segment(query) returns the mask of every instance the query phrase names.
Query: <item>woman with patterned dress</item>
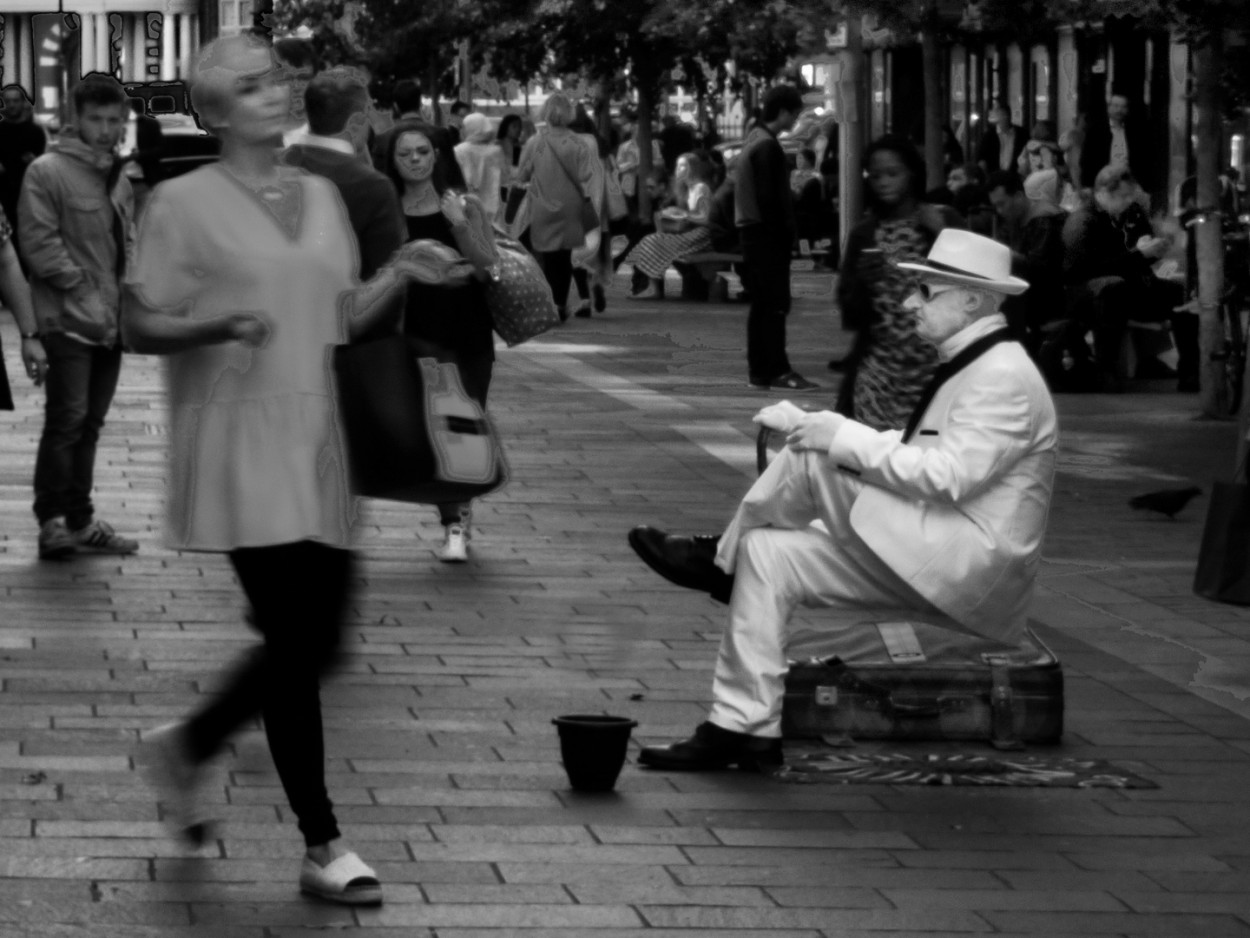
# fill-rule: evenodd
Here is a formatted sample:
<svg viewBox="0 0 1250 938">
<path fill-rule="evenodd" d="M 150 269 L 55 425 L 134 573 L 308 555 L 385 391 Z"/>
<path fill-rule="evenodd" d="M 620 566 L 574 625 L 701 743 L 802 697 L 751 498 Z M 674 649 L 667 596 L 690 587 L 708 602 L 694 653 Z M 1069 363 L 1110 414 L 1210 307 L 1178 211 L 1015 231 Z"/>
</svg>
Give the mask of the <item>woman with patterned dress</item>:
<svg viewBox="0 0 1250 938">
<path fill-rule="evenodd" d="M 844 329 L 858 332 L 838 399 L 837 411 L 879 430 L 903 429 L 938 363 L 936 349 L 916 333 L 914 313 L 903 308 L 903 302 L 918 286 L 914 275 L 895 266 L 901 262 L 923 263 L 940 229 L 959 223 L 958 215 L 949 209 L 920 202 L 926 173 L 923 159 L 906 138 L 888 134 L 871 144 L 866 153 L 868 212 L 848 236 L 837 293 Z"/>
<path fill-rule="evenodd" d="M 711 183 L 715 172 L 712 162 L 693 152 L 681 155 L 676 163 L 673 183 L 681 211 L 671 216 L 683 230 L 678 233 L 662 230 L 662 213 L 657 213 L 656 232 L 643 238 L 624 259 L 633 266 L 632 299 L 662 299 L 665 273 L 675 260 L 687 255 L 710 249 L 712 237 L 708 222 L 712 199 Z M 652 290 L 646 292 L 649 283 Z"/>
</svg>

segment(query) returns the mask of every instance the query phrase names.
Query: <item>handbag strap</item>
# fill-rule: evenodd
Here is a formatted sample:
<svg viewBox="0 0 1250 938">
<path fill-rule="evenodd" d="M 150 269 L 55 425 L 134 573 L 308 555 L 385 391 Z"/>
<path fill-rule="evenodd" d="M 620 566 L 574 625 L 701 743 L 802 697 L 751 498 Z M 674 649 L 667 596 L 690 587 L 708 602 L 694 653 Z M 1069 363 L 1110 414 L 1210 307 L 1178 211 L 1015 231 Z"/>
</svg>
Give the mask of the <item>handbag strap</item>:
<svg viewBox="0 0 1250 938">
<path fill-rule="evenodd" d="M 549 136 L 544 135 L 544 140 L 548 148 L 552 151 L 556 161 L 580 195 L 582 199 L 589 198 L 580 182 L 569 169 L 551 142 Z"/>
</svg>

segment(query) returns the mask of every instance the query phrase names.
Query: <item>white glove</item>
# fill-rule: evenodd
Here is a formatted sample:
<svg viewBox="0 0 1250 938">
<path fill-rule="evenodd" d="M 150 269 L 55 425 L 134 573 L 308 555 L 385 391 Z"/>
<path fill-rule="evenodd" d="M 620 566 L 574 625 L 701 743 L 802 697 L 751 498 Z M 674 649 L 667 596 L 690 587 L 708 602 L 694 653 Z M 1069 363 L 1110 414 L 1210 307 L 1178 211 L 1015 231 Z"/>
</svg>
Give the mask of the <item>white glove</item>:
<svg viewBox="0 0 1250 938">
<path fill-rule="evenodd" d="M 772 430 L 788 434 L 793 431 L 801 419 L 808 413 L 787 400 L 762 408 L 752 419 L 756 423 L 765 426 Z"/>
</svg>

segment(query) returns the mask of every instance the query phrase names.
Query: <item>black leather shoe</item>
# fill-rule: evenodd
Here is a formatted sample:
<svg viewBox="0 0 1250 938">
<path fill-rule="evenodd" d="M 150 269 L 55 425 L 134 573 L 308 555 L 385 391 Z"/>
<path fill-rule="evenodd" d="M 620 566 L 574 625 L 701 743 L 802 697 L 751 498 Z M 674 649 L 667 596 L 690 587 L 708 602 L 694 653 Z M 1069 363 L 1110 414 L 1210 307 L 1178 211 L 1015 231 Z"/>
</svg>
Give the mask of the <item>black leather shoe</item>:
<svg viewBox="0 0 1250 938">
<path fill-rule="evenodd" d="M 656 572 L 676 585 L 708 593 L 717 601 L 728 603 L 732 593 L 734 578 L 717 567 L 714 562 L 719 538 L 714 536 L 685 537 L 666 534 L 663 530 L 640 525 L 629 532 L 629 543 L 639 557 Z"/>
<path fill-rule="evenodd" d="M 722 769 L 734 765 L 741 769 L 751 771 L 766 771 L 781 766 L 783 762 L 782 741 L 778 738 L 765 738 L 723 729 L 709 722 L 705 722 L 699 725 L 691 738 L 668 746 L 643 748 L 638 758 L 639 764 L 658 769 L 682 771 L 704 771 Z"/>
</svg>

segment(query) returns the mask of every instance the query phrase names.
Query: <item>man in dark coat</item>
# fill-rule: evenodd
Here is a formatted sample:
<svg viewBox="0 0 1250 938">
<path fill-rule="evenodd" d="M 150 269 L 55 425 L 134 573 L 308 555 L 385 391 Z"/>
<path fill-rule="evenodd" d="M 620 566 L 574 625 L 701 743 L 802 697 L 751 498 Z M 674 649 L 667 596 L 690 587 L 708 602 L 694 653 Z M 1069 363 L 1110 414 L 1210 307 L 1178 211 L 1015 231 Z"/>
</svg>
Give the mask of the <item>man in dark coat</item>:
<svg viewBox="0 0 1250 938">
<path fill-rule="evenodd" d="M 389 179 L 370 165 L 368 154 L 368 109 L 370 100 L 364 80 L 352 70 L 339 68 L 321 72 L 310 81 L 305 92 L 305 107 L 310 131 L 284 152 L 283 161 L 326 178 L 339 190 L 359 247 L 361 281 L 371 279 L 405 240 L 406 230 L 399 204 L 399 196 Z M 397 329 L 400 308 L 397 304 L 394 318 L 387 321 L 385 331 Z"/>
<path fill-rule="evenodd" d="M 999 170 L 1011 170 L 1015 168 L 1019 156 L 1027 141 L 1027 135 L 1022 127 L 1012 124 L 1010 108 L 1006 104 L 999 102 L 992 107 L 990 113 L 992 126 L 986 130 L 978 148 L 976 160 L 987 174 Z"/>
<path fill-rule="evenodd" d="M 1105 119 L 1091 121 L 1082 144 L 1080 159 L 1080 177 L 1083 185 L 1090 185 L 1101 170 L 1108 165 L 1116 165 L 1128 169 L 1141 187 L 1149 193 L 1153 192 L 1156 183 L 1153 151 L 1147 128 L 1134 115 L 1127 95 L 1113 92 L 1107 104 Z"/>
<path fill-rule="evenodd" d="M 792 370 L 786 351 L 786 318 L 790 309 L 790 261 L 796 233 L 796 220 L 787 159 L 776 135 L 792 129 L 802 109 L 802 98 L 795 87 L 781 84 L 770 89 L 764 96 L 762 118 L 749 134 L 738 157 L 735 190 L 735 221 L 742 241 L 744 284 L 750 297 L 747 332 L 748 381 L 753 388 L 803 392 L 819 387 Z"/>
<path fill-rule="evenodd" d="M 1155 236 L 1149 220 L 1139 205 L 1140 187 L 1126 167 L 1107 166 L 1095 176 L 1091 203 L 1071 213 L 1062 230 L 1064 251 L 1063 266 L 1065 286 L 1074 318 L 1094 332 L 1096 358 L 1108 390 L 1118 390 L 1122 377 L 1117 366 L 1129 318 L 1143 322 L 1169 322 L 1177 347 L 1180 390 L 1195 390 L 1198 374 L 1198 333 L 1196 316 L 1174 311 L 1184 300 L 1183 286 L 1155 277 L 1152 267 L 1168 251 L 1168 240 Z"/>
</svg>

